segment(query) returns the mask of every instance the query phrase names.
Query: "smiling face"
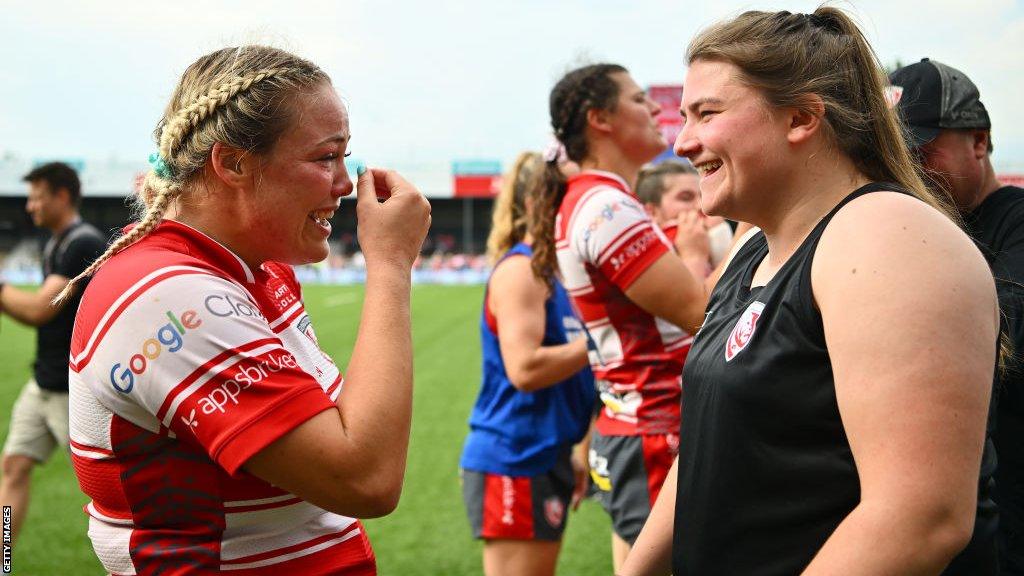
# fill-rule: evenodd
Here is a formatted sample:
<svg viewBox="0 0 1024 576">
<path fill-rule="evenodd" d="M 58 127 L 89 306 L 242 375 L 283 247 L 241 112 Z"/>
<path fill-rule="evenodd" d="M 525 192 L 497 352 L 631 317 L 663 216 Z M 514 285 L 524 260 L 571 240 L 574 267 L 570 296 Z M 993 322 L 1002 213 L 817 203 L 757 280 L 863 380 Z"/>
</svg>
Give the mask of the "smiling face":
<svg viewBox="0 0 1024 576">
<path fill-rule="evenodd" d="M 614 110 L 606 114 L 611 136 L 623 154 L 641 164 L 648 162 L 666 149 L 668 144 L 661 132 L 656 119 L 661 109 L 633 79 L 627 72 L 616 72 L 609 76 L 618 84 L 619 95 Z"/>
<path fill-rule="evenodd" d="M 787 165 L 780 158 L 788 150 L 785 119 L 767 106 L 758 91 L 740 82 L 738 69 L 732 64 L 717 61 L 697 60 L 691 64 L 687 76 L 681 104 L 684 126 L 675 143 L 675 154 L 688 158 L 700 173 L 701 205 L 705 213 L 751 222 L 749 215 L 761 209 L 772 199 L 770 193 L 787 172 Z"/>
<path fill-rule="evenodd" d="M 326 84 L 295 98 L 291 124 L 267 155 L 258 159 L 259 164 L 254 173 L 251 201 L 239 211 L 251 233 L 247 254 L 256 254 L 259 261 L 273 260 L 296 265 L 324 260 L 328 254 L 327 240 L 331 231 L 330 219 L 338 208 L 340 197 L 352 193 L 353 185 L 343 161 L 350 138 L 347 112 L 332 86 Z"/>
</svg>

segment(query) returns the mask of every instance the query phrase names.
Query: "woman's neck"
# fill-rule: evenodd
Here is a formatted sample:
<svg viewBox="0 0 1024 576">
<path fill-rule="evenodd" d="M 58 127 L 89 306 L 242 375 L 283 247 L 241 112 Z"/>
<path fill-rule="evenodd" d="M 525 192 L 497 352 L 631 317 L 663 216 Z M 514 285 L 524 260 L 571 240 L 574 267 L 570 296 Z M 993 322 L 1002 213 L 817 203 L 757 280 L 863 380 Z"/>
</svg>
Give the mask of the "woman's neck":
<svg viewBox="0 0 1024 576">
<path fill-rule="evenodd" d="M 868 178 L 859 171 L 847 157 L 838 154 L 815 164 L 808 162 L 802 169 L 794 171 L 783 185 L 778 187 L 772 197 L 771 209 L 763 212 L 759 222 L 752 222 L 764 231 L 769 248 L 768 263 L 773 266 L 780 266 L 794 253 L 814 227 L 851 192 L 869 182 Z"/>
<path fill-rule="evenodd" d="M 621 156 L 591 156 L 579 163 L 582 170 L 597 170 L 612 173 L 618 175 L 627 183 L 632 191 L 635 187 L 637 176 L 642 166 L 632 161 Z"/>
</svg>

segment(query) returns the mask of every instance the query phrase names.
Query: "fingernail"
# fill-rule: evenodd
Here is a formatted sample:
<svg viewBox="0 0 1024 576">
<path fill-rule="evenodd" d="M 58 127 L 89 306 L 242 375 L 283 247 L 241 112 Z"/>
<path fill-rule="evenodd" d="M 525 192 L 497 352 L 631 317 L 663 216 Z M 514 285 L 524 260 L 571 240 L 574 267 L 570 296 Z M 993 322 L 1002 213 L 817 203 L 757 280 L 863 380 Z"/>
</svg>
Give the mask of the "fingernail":
<svg viewBox="0 0 1024 576">
<path fill-rule="evenodd" d="M 357 168 L 357 177 L 361 177 L 366 171 L 366 167 L 364 165 L 360 164 Z"/>
</svg>

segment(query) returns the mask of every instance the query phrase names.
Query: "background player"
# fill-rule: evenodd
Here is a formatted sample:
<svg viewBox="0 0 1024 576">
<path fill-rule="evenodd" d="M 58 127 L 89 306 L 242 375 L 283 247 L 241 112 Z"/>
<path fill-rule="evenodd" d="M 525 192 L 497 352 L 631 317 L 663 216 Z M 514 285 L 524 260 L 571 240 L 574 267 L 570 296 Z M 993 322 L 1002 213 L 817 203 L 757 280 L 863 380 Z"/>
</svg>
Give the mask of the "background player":
<svg viewBox="0 0 1024 576">
<path fill-rule="evenodd" d="M 481 389 L 470 418 L 470 428 L 461 459 L 464 498 L 475 537 L 484 539 L 483 564 L 487 576 L 509 575 L 538 576 L 554 574 L 569 507 L 576 508 L 587 487 L 586 452 L 571 454 L 572 448 L 588 431 L 596 398 L 592 374 L 587 367 L 586 340 L 563 287 L 555 277 L 537 278 L 530 265 L 532 239 L 528 232 L 533 192 L 545 162 L 538 153 L 521 153 L 505 180 L 495 203 L 492 228 L 488 240 L 488 258 L 495 264 L 485 295 L 480 324 L 483 364 Z"/>
<path fill-rule="evenodd" d="M 557 267 L 595 345 L 589 356 L 603 403 L 592 437 L 590 460 L 593 479 L 613 520 L 613 557 L 617 568 L 642 527 L 678 448 L 680 373 L 692 337 L 702 319 L 708 291 L 702 282 L 708 261 L 707 244 L 685 246 L 679 256 L 631 191 L 641 167 L 667 147 L 655 120 L 660 110 L 622 66 L 596 63 L 567 73 L 553 88 L 550 98 L 551 124 L 569 159 L 579 164 L 582 172 L 566 179 L 554 165 L 546 167 L 534 228 L 534 269 L 542 276 L 550 276 Z"/>
<path fill-rule="evenodd" d="M 21 323 L 36 327 L 36 357 L 33 363 L 33 376 L 24 387 L 13 407 L 8 434 L 3 450 L 2 473 L 0 480 L 0 504 L 11 507 L 12 540 L 16 540 L 28 509 L 32 471 L 36 465 L 46 461 L 57 446 L 68 447 L 68 354 L 75 315 L 81 298 L 81 288 L 72 293 L 62 305 L 52 305 L 53 298 L 103 252 L 106 245 L 105 237 L 93 226 L 81 220 L 78 209 L 81 199 L 80 181 L 74 169 L 62 162 L 40 165 L 22 178 L 29 186 L 26 209 L 35 225 L 52 233 L 43 250 L 43 284 L 35 291 L 26 291 L 0 282 L 0 310 Z"/>
</svg>

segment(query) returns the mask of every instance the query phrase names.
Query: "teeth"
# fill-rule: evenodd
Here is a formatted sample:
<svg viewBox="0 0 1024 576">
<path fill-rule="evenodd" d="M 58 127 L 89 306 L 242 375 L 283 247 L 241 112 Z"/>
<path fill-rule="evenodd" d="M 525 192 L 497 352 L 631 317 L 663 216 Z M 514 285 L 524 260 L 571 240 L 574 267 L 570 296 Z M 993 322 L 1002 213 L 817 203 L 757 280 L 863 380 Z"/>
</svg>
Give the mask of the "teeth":
<svg viewBox="0 0 1024 576">
<path fill-rule="evenodd" d="M 706 176 L 709 172 L 713 171 L 721 166 L 723 164 L 719 161 L 709 161 L 696 165 L 695 168 L 697 169 L 701 176 Z"/>
<path fill-rule="evenodd" d="M 321 210 L 319 211 L 315 211 L 310 214 L 310 218 L 320 224 L 325 226 L 329 224 L 329 219 L 333 217 L 335 211 L 331 210 Z"/>
</svg>

